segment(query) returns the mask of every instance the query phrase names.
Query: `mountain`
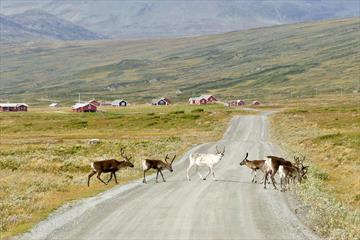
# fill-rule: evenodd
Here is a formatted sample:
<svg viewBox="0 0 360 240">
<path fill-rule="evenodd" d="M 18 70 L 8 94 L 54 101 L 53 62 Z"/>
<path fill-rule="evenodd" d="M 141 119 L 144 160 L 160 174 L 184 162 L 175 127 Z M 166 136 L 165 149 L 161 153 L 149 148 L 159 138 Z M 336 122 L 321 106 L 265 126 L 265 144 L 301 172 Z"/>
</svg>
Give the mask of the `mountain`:
<svg viewBox="0 0 360 240">
<path fill-rule="evenodd" d="M 165 1 L 148 0 L 134 1 L 125 0 L 121 1 L 114 0 L 100 1 L 84 0 L 80 1 L 66 0 L 18 0 L 14 1 L 8 0 L 1 0 L 0 12 L 4 14 L 11 14 L 20 13 L 31 8 L 38 8 L 91 30 L 109 36 L 122 39 L 201 35 L 215 33 L 219 33 L 265 26 L 329 19 L 359 16 L 360 4 L 358 0 L 280 0 L 205 0 L 187 0 Z"/>
<path fill-rule="evenodd" d="M 83 27 L 74 24 L 68 21 L 59 18 L 42 10 L 35 9 L 31 10 L 28 10 L 20 14 L 11 15 L 11 16 L 0 15 L 0 26 L 1 40 L 8 41 L 18 41 L 25 40 L 44 39 L 69 40 L 90 40 L 103 39 L 104 37 L 88 30 Z"/>
<path fill-rule="evenodd" d="M 1 65 L 0 72 L 0 95 L 3 100 L 32 102 L 39 98 L 58 99 L 69 103 L 81 93 L 81 97 L 109 100 L 121 97 L 133 102 L 141 102 L 148 101 L 155 97 L 170 96 L 175 101 L 186 101 L 188 97 L 207 93 L 214 94 L 221 99 L 233 98 L 266 99 L 311 96 L 315 94 L 333 94 L 337 92 L 349 93 L 359 91 L 360 61 L 360 17 L 355 18 L 276 26 L 215 35 L 188 38 L 123 41 L 118 40 L 77 42 L 39 42 L 10 45 L 0 44 Z"/>
</svg>

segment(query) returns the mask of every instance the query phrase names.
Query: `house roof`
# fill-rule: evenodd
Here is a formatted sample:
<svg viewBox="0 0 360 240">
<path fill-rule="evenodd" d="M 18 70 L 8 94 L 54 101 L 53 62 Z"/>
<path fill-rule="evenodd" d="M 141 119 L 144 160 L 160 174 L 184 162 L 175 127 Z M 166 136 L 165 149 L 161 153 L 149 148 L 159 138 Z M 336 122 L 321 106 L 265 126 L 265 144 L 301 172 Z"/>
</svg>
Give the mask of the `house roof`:
<svg viewBox="0 0 360 240">
<path fill-rule="evenodd" d="M 91 103 L 87 102 L 85 103 L 77 103 L 71 107 L 75 109 L 82 107 L 84 107 L 88 105 L 91 105 L 97 107 Z"/>
<path fill-rule="evenodd" d="M 28 105 L 24 103 L 0 103 L 0 106 L 3 107 L 13 107 L 24 106 L 28 107 Z"/>
<path fill-rule="evenodd" d="M 58 103 L 52 103 L 49 105 L 50 107 L 54 106 L 58 106 L 60 104 Z"/>
<path fill-rule="evenodd" d="M 162 101 L 168 102 L 170 101 L 166 98 L 163 97 L 158 99 L 154 99 L 153 98 L 152 103 L 156 103 Z"/>
<path fill-rule="evenodd" d="M 125 100 L 121 99 L 118 99 L 111 102 L 112 105 L 118 105 L 122 102 L 126 102 L 127 103 Z"/>
<path fill-rule="evenodd" d="M 212 95 L 202 95 L 198 98 L 203 98 L 207 99 L 211 97 L 212 97 L 216 98 Z"/>
<path fill-rule="evenodd" d="M 202 96 L 198 97 L 195 97 L 189 98 L 189 101 L 195 100 L 196 101 L 200 101 L 202 99 L 206 100 L 208 99 Z"/>
</svg>

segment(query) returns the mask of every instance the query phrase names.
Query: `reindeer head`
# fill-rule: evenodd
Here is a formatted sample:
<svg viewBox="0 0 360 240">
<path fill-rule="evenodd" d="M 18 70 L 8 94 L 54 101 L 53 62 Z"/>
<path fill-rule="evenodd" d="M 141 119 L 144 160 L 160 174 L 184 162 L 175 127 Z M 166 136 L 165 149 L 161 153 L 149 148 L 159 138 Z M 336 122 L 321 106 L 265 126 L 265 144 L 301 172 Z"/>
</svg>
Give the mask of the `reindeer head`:
<svg viewBox="0 0 360 240">
<path fill-rule="evenodd" d="M 124 160 L 123 166 L 124 164 L 124 166 L 133 168 L 134 166 L 135 165 L 131 162 L 130 161 L 132 157 L 133 156 L 129 156 L 125 155 L 125 151 L 124 148 L 121 148 L 120 151 L 121 156 Z"/>
<path fill-rule="evenodd" d="M 172 164 L 176 157 L 176 155 L 174 155 L 174 156 L 170 163 L 168 161 L 169 159 L 168 154 L 167 154 L 164 160 L 166 163 L 166 168 L 171 172 L 173 172 Z"/>
<path fill-rule="evenodd" d="M 225 147 L 224 145 L 223 151 L 220 151 L 218 150 L 218 146 L 216 146 L 216 154 L 221 156 L 222 158 L 224 155 L 225 151 Z"/>
<path fill-rule="evenodd" d="M 301 156 L 294 156 L 294 161 L 296 166 L 299 168 L 300 172 L 300 177 L 301 181 L 303 179 L 307 179 L 307 176 L 306 175 L 308 171 L 309 166 L 304 166 L 303 164 L 306 158 L 305 156 L 300 153 L 298 154 Z"/>
<path fill-rule="evenodd" d="M 247 160 L 248 160 L 247 157 L 248 157 L 248 153 L 246 153 L 246 155 L 244 159 L 240 162 L 240 165 L 245 165 Z"/>
</svg>

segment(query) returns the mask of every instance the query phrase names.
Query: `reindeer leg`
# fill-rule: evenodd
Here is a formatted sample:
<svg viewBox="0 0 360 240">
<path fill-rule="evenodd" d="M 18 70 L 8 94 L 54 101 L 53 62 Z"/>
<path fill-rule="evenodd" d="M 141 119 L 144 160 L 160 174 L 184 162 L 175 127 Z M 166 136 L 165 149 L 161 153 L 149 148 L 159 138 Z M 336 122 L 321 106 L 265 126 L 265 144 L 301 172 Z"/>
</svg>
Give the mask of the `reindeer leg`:
<svg viewBox="0 0 360 240">
<path fill-rule="evenodd" d="M 159 170 L 160 173 L 162 177 L 164 183 L 165 182 L 166 182 L 163 176 L 163 174 L 161 170 Z"/>
<path fill-rule="evenodd" d="M 107 183 L 103 181 L 100 177 L 100 176 L 102 172 L 98 172 L 97 177 L 98 179 L 106 185 L 107 185 Z"/>
<path fill-rule="evenodd" d="M 97 173 L 94 171 L 93 171 L 88 175 L 88 179 L 87 184 L 89 188 L 90 185 L 90 178 L 95 174 Z"/>
<path fill-rule="evenodd" d="M 268 176 L 269 172 L 266 172 L 264 178 L 265 178 L 264 183 L 264 189 L 266 189 L 266 185 L 268 180 Z"/>
<path fill-rule="evenodd" d="M 190 164 L 187 169 L 187 180 L 190 181 L 191 181 L 190 177 L 189 176 L 189 172 L 193 165 Z"/>
<path fill-rule="evenodd" d="M 110 175 L 110 177 L 107 182 L 108 184 L 110 182 L 113 176 L 113 172 L 111 172 Z"/>
<path fill-rule="evenodd" d="M 113 174 L 115 181 L 116 184 L 118 184 L 117 177 L 116 176 L 116 172 L 113 173 Z"/>
<path fill-rule="evenodd" d="M 196 171 L 200 177 L 200 178 L 204 180 L 203 176 L 201 174 L 198 170 L 198 165 L 196 165 Z"/>
<path fill-rule="evenodd" d="M 158 181 L 159 169 L 158 171 L 157 169 L 156 180 L 156 184 Z"/>
<path fill-rule="evenodd" d="M 147 183 L 146 179 L 145 174 L 147 170 L 142 171 L 144 172 L 144 174 L 143 183 Z"/>
<path fill-rule="evenodd" d="M 254 183 L 257 183 L 256 176 L 257 178 L 257 170 L 254 170 L 254 178 L 253 176 Z"/>
<path fill-rule="evenodd" d="M 206 176 L 205 175 L 205 179 L 204 177 L 203 180 L 207 180 L 206 179 L 212 171 L 210 167 L 208 167 L 208 171 L 209 170 Z"/>
<path fill-rule="evenodd" d="M 277 190 L 277 188 L 275 184 L 275 180 L 274 175 L 276 174 L 272 174 L 271 177 L 271 179 L 274 189 Z"/>
<path fill-rule="evenodd" d="M 213 176 L 213 180 L 216 181 L 215 174 L 213 170 L 213 167 L 211 167 L 211 171 Z"/>
</svg>

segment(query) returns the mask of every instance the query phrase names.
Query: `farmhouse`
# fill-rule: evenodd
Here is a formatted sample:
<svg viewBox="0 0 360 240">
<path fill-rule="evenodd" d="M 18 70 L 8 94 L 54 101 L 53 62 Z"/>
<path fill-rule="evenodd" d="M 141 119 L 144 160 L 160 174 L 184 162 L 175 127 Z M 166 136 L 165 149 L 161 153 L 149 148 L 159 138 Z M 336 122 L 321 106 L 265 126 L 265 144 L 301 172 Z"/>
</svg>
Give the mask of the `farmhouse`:
<svg viewBox="0 0 360 240">
<path fill-rule="evenodd" d="M 204 104 L 213 103 L 217 102 L 217 99 L 212 95 L 202 95 L 199 97 L 194 97 L 189 99 L 189 104 L 198 104 L 196 105 Z"/>
<path fill-rule="evenodd" d="M 260 102 L 255 100 L 255 101 L 252 102 L 252 105 L 260 105 Z"/>
<path fill-rule="evenodd" d="M 5 112 L 19 112 L 17 111 L 27 112 L 28 108 L 28 105 L 24 103 L 0 103 L 0 111 Z"/>
<path fill-rule="evenodd" d="M 117 99 L 119 100 L 114 100 L 111 104 L 111 106 L 118 107 L 126 107 L 128 104 L 125 100 L 121 99 Z"/>
<path fill-rule="evenodd" d="M 241 100 L 231 100 L 228 102 L 228 106 L 240 106 L 245 105 L 245 101 Z"/>
<path fill-rule="evenodd" d="M 217 99 L 212 95 L 201 95 L 200 98 L 205 98 L 207 101 L 207 103 L 217 102 Z"/>
<path fill-rule="evenodd" d="M 96 112 L 97 110 L 97 106 L 92 104 L 93 103 L 78 103 L 72 106 L 72 110 L 75 112 Z"/>
<path fill-rule="evenodd" d="M 158 99 L 154 99 L 152 102 L 152 105 L 168 105 L 170 104 L 170 100 L 167 98 L 162 98 Z"/>
<path fill-rule="evenodd" d="M 193 98 L 189 98 L 189 104 L 195 104 L 199 105 L 202 104 L 206 104 L 207 102 L 208 101 L 204 98 L 199 97 L 195 97 Z"/>
</svg>

